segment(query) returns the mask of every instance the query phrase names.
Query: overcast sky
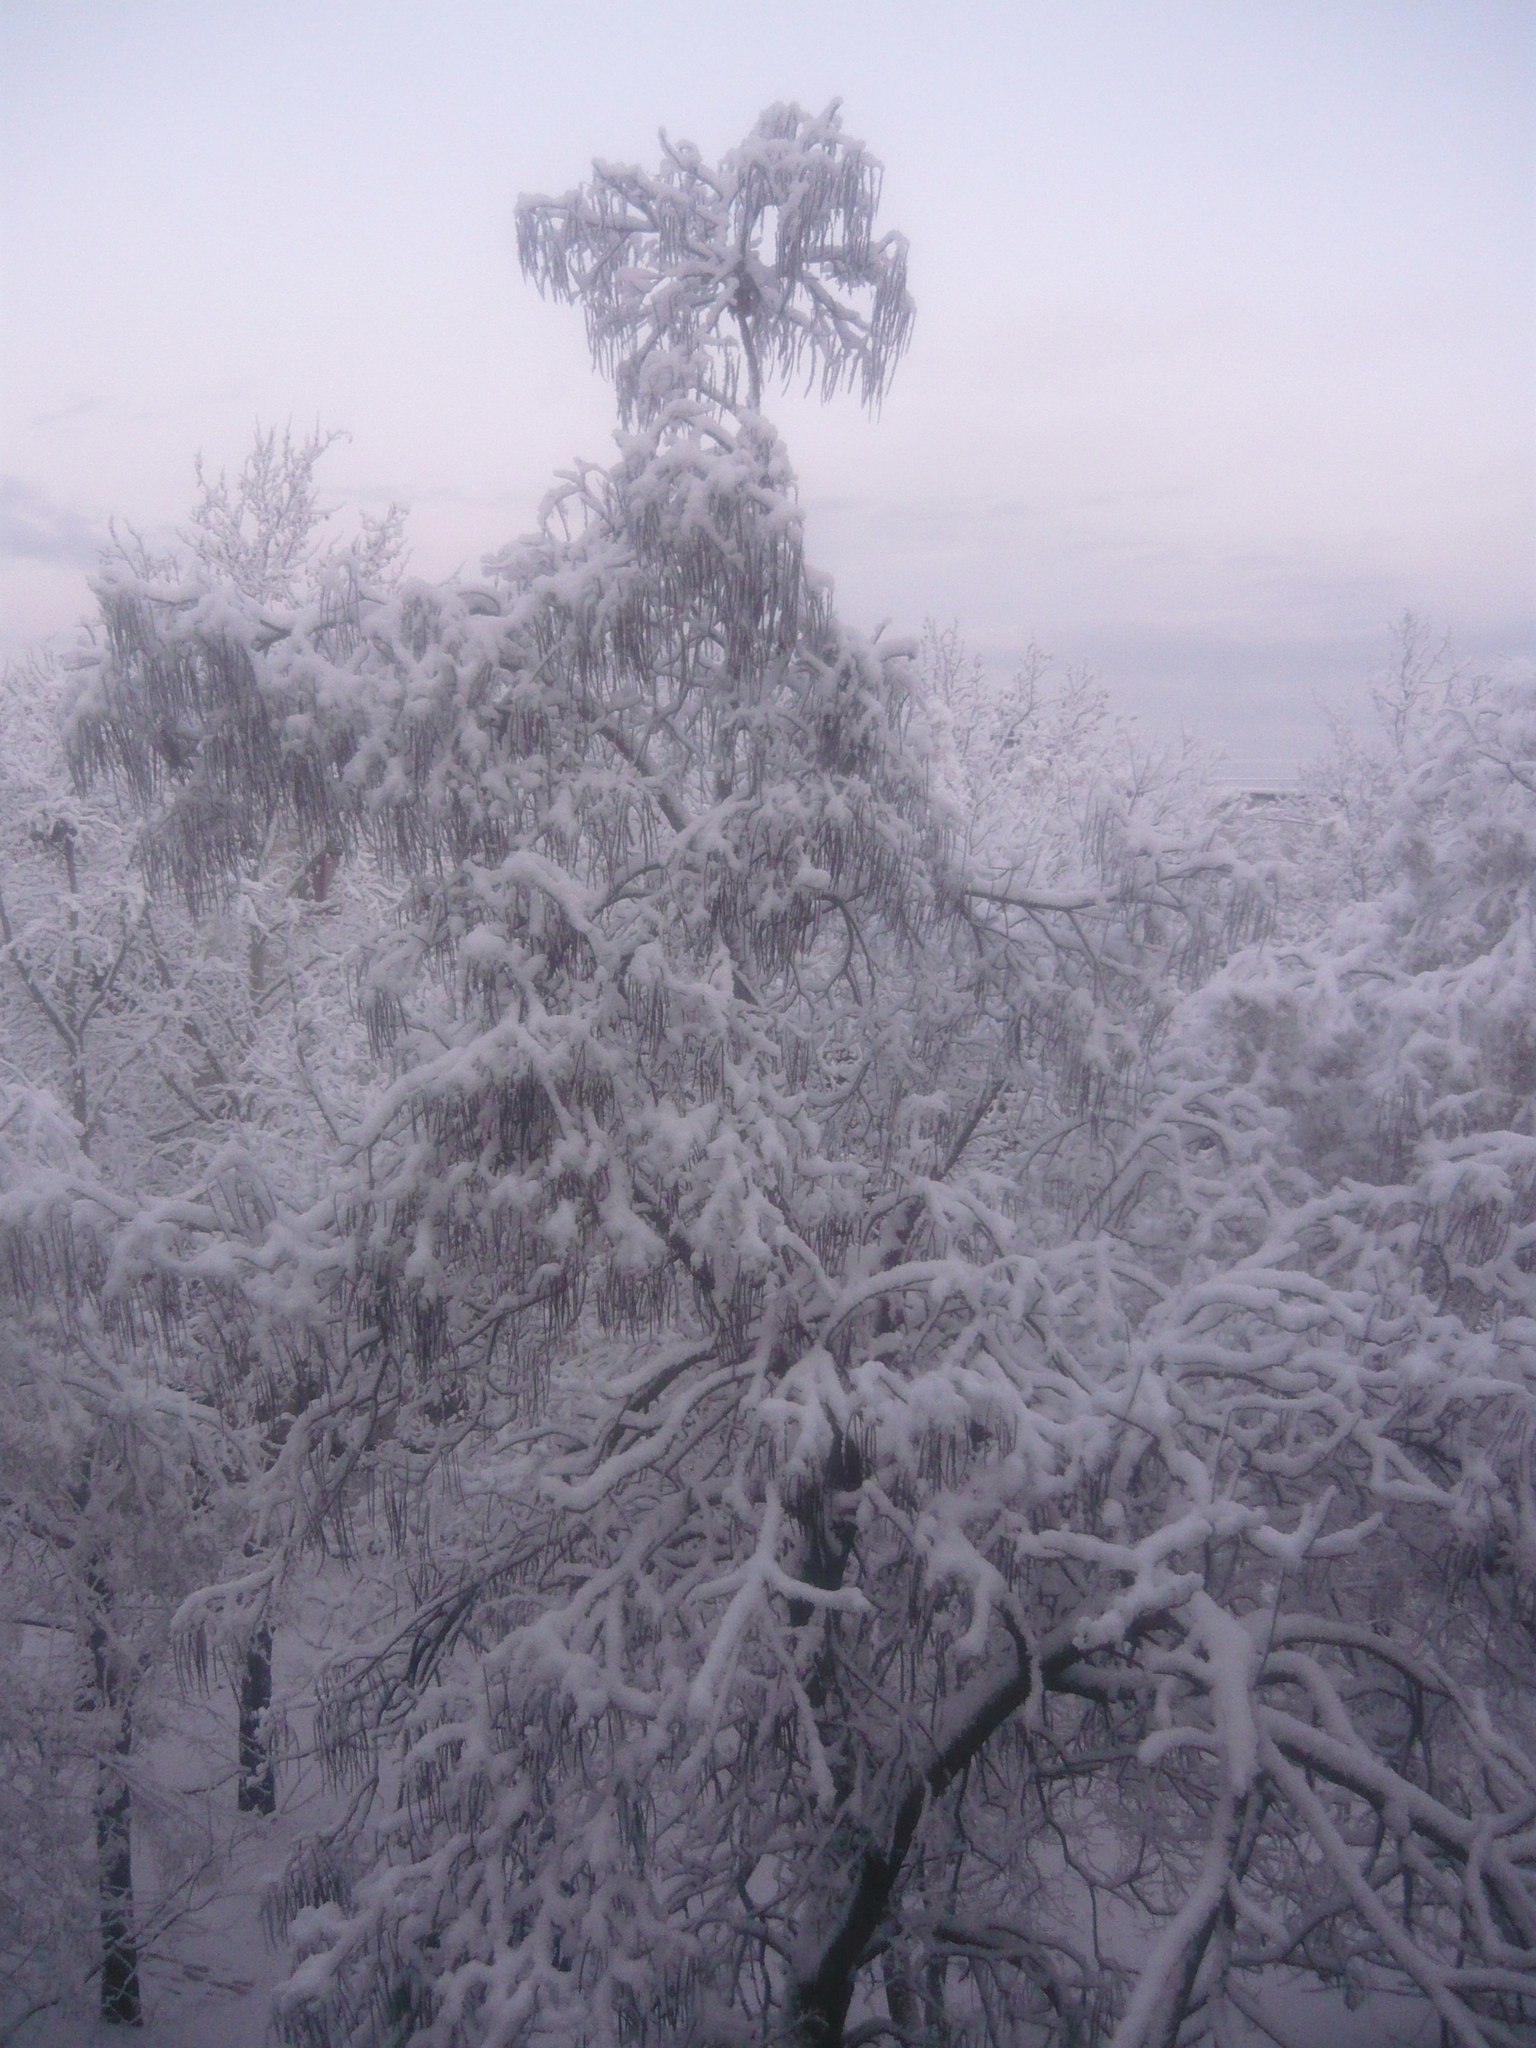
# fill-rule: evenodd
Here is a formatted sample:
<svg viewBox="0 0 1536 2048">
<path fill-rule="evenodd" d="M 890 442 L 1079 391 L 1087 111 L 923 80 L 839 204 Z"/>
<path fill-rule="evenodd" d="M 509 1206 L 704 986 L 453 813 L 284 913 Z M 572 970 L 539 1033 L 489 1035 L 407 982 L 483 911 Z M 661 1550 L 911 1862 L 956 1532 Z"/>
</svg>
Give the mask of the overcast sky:
<svg viewBox="0 0 1536 2048">
<path fill-rule="evenodd" d="M 654 162 L 658 127 L 721 151 L 773 100 L 843 101 L 845 122 L 887 165 L 883 218 L 909 235 L 917 333 L 879 421 L 796 397 L 773 405 L 801 474 L 813 559 L 832 571 L 853 624 L 950 622 L 999 662 L 1035 643 L 1096 671 L 1157 733 L 1182 725 L 1225 742 L 1246 768 L 1281 767 L 1316 740 L 1319 701 L 1345 702 L 1406 607 L 1450 631 L 1472 660 L 1521 655 L 1536 641 L 1536 12 L 1531 0 L 888 0 L 649 0 L 433 0 L 3 0 L 4 353 L 0 615 L 8 648 L 68 624 L 89 605 L 84 579 L 109 516 L 152 530 L 186 514 L 194 459 L 237 467 L 257 422 L 347 428 L 325 471 L 336 501 L 409 504 L 416 570 L 444 575 L 529 528 L 553 472 L 609 448 L 609 394 L 587 365 L 578 312 L 541 303 L 516 273 L 511 214 L 517 194 L 579 183 L 593 156 Z"/>
</svg>

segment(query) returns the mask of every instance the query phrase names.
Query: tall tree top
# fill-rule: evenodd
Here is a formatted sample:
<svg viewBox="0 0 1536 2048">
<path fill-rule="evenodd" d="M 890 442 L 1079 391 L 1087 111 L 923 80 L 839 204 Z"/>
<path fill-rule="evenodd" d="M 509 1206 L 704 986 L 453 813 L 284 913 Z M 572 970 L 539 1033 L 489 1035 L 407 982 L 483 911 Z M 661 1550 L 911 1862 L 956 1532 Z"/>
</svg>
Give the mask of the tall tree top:
<svg viewBox="0 0 1536 2048">
<path fill-rule="evenodd" d="M 788 383 L 801 372 L 828 397 L 845 384 L 877 405 L 910 336 L 914 309 L 906 287 L 906 242 L 898 233 L 874 234 L 882 168 L 861 143 L 844 134 L 836 101 L 818 116 L 791 104 L 767 108 L 743 143 L 710 167 L 692 144 L 662 139 L 663 160 L 656 173 L 597 161 L 591 183 L 560 198 L 524 197 L 518 207 L 519 252 L 524 270 L 548 297 L 583 303 L 594 362 L 613 379 L 626 424 L 654 417 L 675 394 L 702 391 L 721 405 L 759 408 L 764 382 Z"/>
</svg>

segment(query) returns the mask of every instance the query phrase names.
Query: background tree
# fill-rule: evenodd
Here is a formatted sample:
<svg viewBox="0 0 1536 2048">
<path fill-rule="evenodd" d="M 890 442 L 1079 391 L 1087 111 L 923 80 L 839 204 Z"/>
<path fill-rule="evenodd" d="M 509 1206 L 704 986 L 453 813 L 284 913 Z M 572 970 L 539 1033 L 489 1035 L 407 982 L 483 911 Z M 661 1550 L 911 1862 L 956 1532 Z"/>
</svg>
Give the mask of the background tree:
<svg viewBox="0 0 1536 2048">
<path fill-rule="evenodd" d="M 177 1043 L 196 996 L 164 984 L 164 955 L 129 862 L 130 837 L 106 803 L 79 800 L 69 788 L 58 740 L 58 676 L 38 666 L 3 679 L 4 786 L 0 793 L 0 1006 L 7 1044 L 0 1089 L 4 1153 L 0 1201 L 10 1319 L 3 1361 L 8 1426 L 0 1455 L 0 1520 L 8 1550 L 7 1598 L 17 1635 L 7 1750 L 22 1803 L 21 1834 L 51 1866 L 59 1909 L 14 1958 L 21 1994 L 51 2003 L 92 1950 L 77 1923 L 79 1857 L 68 1827 L 82 1761 L 91 1775 L 99 2005 L 105 2019 L 136 2025 L 141 2011 L 133 1872 L 133 1818 L 139 1729 L 177 1599 L 218 1567 L 217 1516 L 229 1453 L 211 1416 L 198 1403 L 148 1303 L 136 1314 L 108 1301 L 112 1232 L 136 1204 L 173 1184 L 178 1140 Z M 204 1009 L 194 1028 L 216 1044 L 219 1018 Z M 24 1931 L 31 1917 L 18 1897 L 16 1915 Z"/>
<path fill-rule="evenodd" d="M 115 758 L 124 791 L 142 814 L 136 857 L 161 896 L 161 917 L 192 915 L 203 965 L 224 968 L 225 1042 L 178 1085 L 186 1135 L 201 1159 L 219 1156 L 244 1177 L 243 1204 L 268 1217 L 323 1197 L 367 1079 L 366 1048 L 344 998 L 350 956 L 378 915 L 365 870 L 337 872 L 342 846 L 333 834 L 296 834 L 245 748 L 241 712 L 251 673 L 233 640 L 208 661 L 182 656 L 161 673 L 148 761 L 128 747 Z M 134 541 L 106 558 L 100 580 L 102 643 L 82 652 L 76 668 L 88 677 L 104 656 L 125 676 L 151 669 L 164 618 L 238 617 L 258 650 L 287 642 L 295 620 L 310 621 L 331 647 L 346 637 L 361 594 L 385 592 L 399 580 L 402 515 L 394 507 L 380 520 L 363 516 L 354 535 L 327 537 L 315 470 L 337 436 L 317 431 L 301 439 L 262 430 L 235 481 L 198 474 L 199 493 L 179 546 L 158 559 Z M 273 1444 L 316 1388 L 323 1341 L 313 1320 L 288 1318 L 221 1267 L 217 1229 L 200 1264 L 167 1247 L 188 1302 L 202 1320 L 223 1406 Z M 241 1810 L 272 1811 L 276 1791 L 267 1725 L 271 1704 L 271 1618 L 258 1589 L 280 1577 L 279 1544 L 264 1575 L 252 1564 L 239 1601 L 217 1603 L 238 1678 Z M 157 809 L 159 777 L 175 781 L 181 804 Z"/>
<path fill-rule="evenodd" d="M 1218 1057 L 1260 1104 L 1272 1187 L 1291 1189 L 1295 1267 L 1357 1304 L 1357 1333 L 1317 1387 L 1337 1448 L 1316 1470 L 1372 1517 L 1294 1588 L 1309 1616 L 1277 1611 L 1274 1640 L 1306 1645 L 1305 1657 L 1271 1656 L 1263 1670 L 1258 1727 L 1280 1754 L 1273 1776 L 1307 1851 L 1291 1879 L 1289 1915 L 1270 1948 L 1360 1990 L 1404 1977 L 1426 1993 L 1452 2040 L 1515 2041 L 1531 2022 L 1533 1940 L 1529 1811 L 1533 1632 L 1520 1592 L 1532 1553 L 1530 1330 L 1536 1257 L 1530 1131 L 1530 937 L 1536 695 L 1527 679 L 1450 690 L 1399 732 L 1401 774 L 1373 825 L 1370 856 L 1383 880 L 1311 943 L 1238 959 L 1208 990 L 1190 1040 L 1198 1058 Z M 1325 1362 L 1300 1345 L 1271 1371 L 1268 1398 L 1296 1368 Z M 1497 1874 L 1471 1848 L 1474 1837 L 1503 1844 Z M 1318 1883 L 1317 1864 L 1340 1886 L 1331 1899 Z"/>
<path fill-rule="evenodd" d="M 135 1785 L 144 1782 L 137 1731 L 168 1688 L 173 1612 L 221 1573 L 237 1524 L 235 1499 L 294 1404 L 293 1334 L 226 1271 L 228 1247 L 325 1186 L 362 1039 L 347 1032 L 344 953 L 356 937 L 355 888 L 333 893 L 326 858 L 298 860 L 270 819 L 242 840 L 235 886 L 216 910 L 145 897 L 140 828 L 107 797 L 71 789 L 61 741 L 61 675 L 41 662 L 6 674 L 1 710 L 6 747 L 0 813 L 0 987 L 8 1050 L 0 1092 L 10 1142 L 0 1186 L 16 1323 L 5 1361 L 10 1413 L 0 1511 L 13 1550 L 15 1606 L 34 1648 L 48 1630 L 74 1654 L 30 1657 L 17 1672 L 13 1756 L 39 1845 L 74 1808 L 69 1772 L 82 1750 L 94 1755 L 102 2014 L 132 2024 L 141 2014 L 131 1840 Z M 109 614 L 114 590 L 153 578 L 182 603 L 231 588 L 271 624 L 275 610 L 346 579 L 389 574 L 398 522 L 380 522 L 349 549 L 321 548 L 313 470 L 328 441 L 262 435 L 236 484 L 204 480 L 183 547 L 157 558 L 132 536 L 121 539 L 100 570 Z M 217 1659 L 234 1672 L 238 1704 L 237 1806 L 272 1812 L 270 1567 L 251 1554 L 239 1597 L 221 1595 Z M 45 1992 L 67 1995 L 73 1963 L 90 1952 L 61 1910 L 37 1938 L 29 1974 Z M 71 1897 L 72 1852 L 60 1841 L 59 1900 Z M 175 751 L 175 727 L 163 727 L 156 744 Z M 75 1740 L 54 1740 L 61 1713 Z M 164 853 L 150 834 L 148 868 Z"/>
</svg>

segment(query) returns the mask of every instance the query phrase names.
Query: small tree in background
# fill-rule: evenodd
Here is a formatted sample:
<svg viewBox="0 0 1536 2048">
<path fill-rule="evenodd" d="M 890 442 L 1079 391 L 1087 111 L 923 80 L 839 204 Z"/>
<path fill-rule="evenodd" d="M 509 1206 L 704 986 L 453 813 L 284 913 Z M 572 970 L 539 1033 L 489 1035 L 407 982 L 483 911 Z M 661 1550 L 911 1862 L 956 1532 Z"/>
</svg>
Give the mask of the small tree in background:
<svg viewBox="0 0 1536 2048">
<path fill-rule="evenodd" d="M 1448 707 L 1473 702 L 1480 684 L 1455 657 L 1449 641 L 1409 612 L 1393 628 L 1386 659 L 1368 681 L 1368 716 L 1360 726 L 1340 716 L 1329 716 L 1330 744 L 1305 770 L 1289 821 L 1287 922 L 1303 933 L 1314 933 L 1348 905 L 1378 897 L 1390 881 L 1397 844 L 1394 829 L 1402 790 L 1416 765 L 1426 738 Z"/>
<path fill-rule="evenodd" d="M 142 2011 L 132 1849 L 143 1721 L 169 1660 L 169 1621 L 179 1600 L 220 1568 L 231 1467 L 239 1462 L 154 1306 L 109 1300 L 113 1235 L 180 1178 L 186 1031 L 215 1047 L 224 1021 L 194 969 L 174 976 L 131 866 L 131 835 L 109 805 L 79 798 L 68 787 L 58 738 L 58 675 L 39 667 L 7 673 L 0 691 L 4 754 L 0 817 L 0 1003 L 6 1038 L 0 1073 L 0 1228 L 9 1319 L 0 1365 L 7 1425 L 0 1447 L 0 1534 L 7 1551 L 6 1606 L 13 1632 L 4 1748 L 17 1867 L 42 1877 L 54 1902 L 40 1929 L 5 1949 L 20 1992 L 44 2008 L 66 1996 L 81 1971 L 96 1978 L 102 2017 L 137 2025 Z M 88 1890 L 70 1822 L 87 1811 L 96 1846 Z M 89 1909 L 100 1928 L 94 1959 L 82 1922 Z M 17 1896 L 16 1923 L 27 1929 L 30 1902 Z M 89 1800 L 76 1801 L 81 1771 L 93 1781 Z"/>
<path fill-rule="evenodd" d="M 0 1455 L 0 1518 L 14 1567 L 9 1604 L 31 1635 L 74 1651 L 28 1658 L 15 1671 L 29 1697 L 5 1717 L 24 1837 L 57 1846 L 55 1909 L 20 1972 L 49 2004 L 65 1997 L 90 1952 L 64 1902 L 75 1895 L 66 1821 L 81 1749 L 94 1759 L 99 2002 L 105 2019 L 136 2025 L 142 2004 L 133 1875 L 134 1791 L 144 1785 L 141 1735 L 171 1689 L 172 1618 L 183 1602 L 220 1578 L 241 1526 L 240 1500 L 292 1413 L 295 1373 L 282 1321 L 242 1286 L 229 1248 L 327 1183 L 357 1066 L 348 1067 L 345 905 L 331 899 L 327 858 L 297 857 L 276 818 L 246 820 L 234 886 L 217 910 L 203 894 L 195 921 L 175 899 L 145 893 L 166 850 L 107 795 L 71 789 L 62 744 L 62 677 L 53 663 L 9 671 L 0 698 L 5 760 L 0 808 L 0 998 L 7 1048 L 0 1084 L 0 1218 L 15 1316 L 4 1362 L 9 1424 Z M 388 576 L 399 522 L 379 521 L 346 554 L 321 546 L 313 472 L 328 440 L 261 435 L 236 484 L 204 480 L 183 547 L 158 556 L 122 536 L 99 570 L 107 612 L 119 587 L 232 588 L 258 607 L 291 604 L 322 581 Z M 240 1597 L 223 1596 L 219 1660 L 232 1668 L 238 1701 L 237 1808 L 274 1810 L 269 1584 L 279 1561 L 251 1554 Z M 155 746 L 174 757 L 180 728 L 172 717 L 157 728 Z"/>
</svg>

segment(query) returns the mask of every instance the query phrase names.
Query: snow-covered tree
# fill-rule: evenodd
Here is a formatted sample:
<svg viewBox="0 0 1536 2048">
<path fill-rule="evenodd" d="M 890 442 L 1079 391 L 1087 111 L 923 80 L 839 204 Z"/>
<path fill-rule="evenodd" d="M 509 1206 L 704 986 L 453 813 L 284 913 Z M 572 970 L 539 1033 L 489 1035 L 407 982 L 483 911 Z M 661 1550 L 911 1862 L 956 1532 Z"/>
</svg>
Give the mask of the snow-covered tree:
<svg viewBox="0 0 1536 2048">
<path fill-rule="evenodd" d="M 114 1227 L 175 1177 L 190 1031 L 215 1044 L 222 1021 L 194 973 L 167 987 L 164 950 L 130 864 L 131 836 L 106 802 L 79 799 L 69 786 L 59 739 L 59 678 L 45 665 L 9 671 L 0 685 L 0 1009 L 7 1047 L 0 1073 L 0 1227 L 8 1327 L 0 1367 L 7 1427 L 0 1437 L 0 1535 L 7 1553 L 5 1609 L 13 1643 L 3 1713 L 8 1833 L 22 1880 L 49 1879 L 53 1905 L 38 1928 L 20 1891 L 3 1938 L 21 1999 L 44 2005 L 66 1995 L 83 1968 L 96 1976 L 103 2016 L 134 2024 L 140 2011 L 132 1848 L 140 1730 L 156 1673 L 165 1667 L 173 1607 L 220 1565 L 218 1513 L 232 1449 L 173 1359 L 153 1304 L 113 1301 L 108 1280 Z M 94 1874 L 88 1880 L 79 1827 L 95 1831 Z M 83 1919 L 99 1921 L 94 1963 Z"/>
<path fill-rule="evenodd" d="M 1512 2043 L 1529 2031 L 1536 1992 L 1536 1838 L 1530 1830 L 1536 1645 L 1526 1595 L 1536 1530 L 1531 1479 L 1536 1245 L 1531 1142 L 1532 915 L 1536 821 L 1536 692 L 1513 680 L 1444 701 L 1401 736 L 1401 776 L 1378 784 L 1375 887 L 1308 943 L 1247 954 L 1213 982 L 1186 1023 L 1187 1057 L 1224 1067 L 1263 1142 L 1264 1260 L 1288 1276 L 1290 1341 L 1269 1354 L 1262 1377 L 1232 1388 L 1229 1426 L 1256 1472 L 1306 1488 L 1323 1531 L 1279 1585 L 1251 1696 L 1265 1798 L 1290 1825 L 1248 1953 L 1302 1965 L 1356 1992 L 1412 1984 L 1439 2013 L 1444 2039 Z M 1249 1320 L 1230 1295 L 1222 1352 Z"/>
<path fill-rule="evenodd" d="M 784 374 L 879 395 L 909 328 L 899 244 L 874 232 L 878 169 L 836 120 L 780 107 L 716 167 L 671 146 L 656 176 L 600 164 L 583 192 L 521 208 L 524 266 L 553 296 L 577 300 L 620 397 L 618 461 L 564 478 L 538 534 L 468 585 L 379 587 L 329 571 L 282 602 L 144 565 L 105 594 L 109 637 L 76 706 L 77 758 L 118 774 L 150 813 L 151 878 L 203 912 L 231 901 L 251 848 L 277 836 L 297 863 L 375 861 L 398 895 L 357 983 L 382 1082 L 335 1148 L 326 1190 L 181 1263 L 314 1334 L 324 1366 L 275 1447 L 263 1498 L 288 1537 L 376 1509 L 390 1540 L 325 1685 L 319 1732 L 350 1809 L 292 1868 L 284 1904 L 301 1956 L 281 2005 L 290 2038 L 317 2044 L 985 2042 L 1154 2048 L 1236 2038 L 1276 1971 L 1421 1995 L 1454 2042 L 1514 2048 L 1536 1996 L 1536 1854 L 1520 1594 L 1531 1421 L 1528 1141 L 1529 701 L 1517 692 L 1464 715 L 1396 802 L 1402 878 L 1281 970 L 1252 880 L 1157 775 L 1037 775 L 984 759 L 988 735 L 1051 732 L 1015 707 L 925 705 L 912 651 L 851 634 L 805 560 L 791 471 L 759 400 Z M 1007 819 L 964 816 L 984 786 Z"/>
<path fill-rule="evenodd" d="M 91 1954 L 64 1906 L 76 1857 L 67 1836 L 82 1757 L 95 1757 L 100 2006 L 107 2018 L 132 2023 L 140 2012 L 131 1842 L 142 1730 L 171 1687 L 171 1619 L 178 1607 L 221 1574 L 240 1528 L 236 1499 L 296 1400 L 281 1327 L 232 1276 L 228 1249 L 325 1182 L 363 1038 L 345 1029 L 345 905 L 330 899 L 326 861 L 296 860 L 277 830 L 245 840 L 236 887 L 213 914 L 145 894 L 140 823 L 105 792 L 72 789 L 64 755 L 58 663 L 38 662 L 7 672 L 0 701 L 0 1012 L 6 1025 L 0 1206 L 13 1325 L 5 1357 L 7 1428 L 0 1450 L 0 1524 L 12 1549 L 11 1619 L 33 1648 L 51 1639 L 57 1651 L 16 1661 L 14 1780 L 60 1856 L 57 1901 L 29 1973 L 62 1998 Z M 181 548 L 155 557 L 133 536 L 119 541 L 100 567 L 105 606 L 124 581 L 217 583 L 267 605 L 289 602 L 343 558 L 318 546 L 313 470 L 326 441 L 262 435 L 236 485 L 206 480 Z M 243 1602 L 221 1602 L 229 1626 L 217 1646 L 238 1690 L 238 1807 L 272 1810 L 270 1618 L 252 1559 Z M 345 553 L 345 575 L 387 572 L 396 535 L 386 520 Z"/>
<path fill-rule="evenodd" d="M 1114 1118 L 1133 1109 L 1182 956 L 1198 957 L 1231 914 L 1219 859 L 1160 844 L 1105 807 L 1066 887 L 1027 888 L 1015 864 L 966 877 L 933 802 L 909 654 L 865 648 L 838 626 L 803 560 L 787 466 L 770 430 L 690 329 L 665 353 L 645 329 L 619 465 L 570 479 L 544 541 L 501 560 L 483 591 L 410 594 L 397 621 L 372 620 L 343 775 L 361 822 L 404 873 L 405 924 L 363 991 L 399 1074 L 369 1147 L 359 1295 L 371 1341 L 432 1365 L 425 1405 L 499 1403 L 496 1437 L 459 1480 L 474 1513 L 436 1532 L 412 1571 L 426 1601 L 336 1681 L 328 1719 L 339 1762 L 375 1782 L 367 1746 L 386 1738 L 400 1774 L 375 1837 L 384 1860 L 338 1910 L 329 1855 L 294 1876 L 302 1929 L 335 1935 L 296 1980 L 289 2020 L 325 2039 L 430 2024 L 466 2039 L 658 2037 L 791 2025 L 805 2041 L 835 2039 L 923 1861 L 919 1823 L 954 1812 L 973 1761 L 1038 1688 L 1039 1674 L 999 1566 L 1003 1531 L 1035 1490 L 1076 1486 L 1082 1417 L 1040 1434 L 1039 1373 L 1062 1399 L 1057 1349 L 1092 1338 L 1101 1310 L 1059 1199 L 1017 1185 L 1015 1160 L 1047 1153 L 1039 1181 L 1086 1212 L 1115 1195 Z M 775 113 L 740 158 L 701 178 L 710 218 L 771 142 L 788 190 L 815 188 L 839 133 Z M 592 198 L 527 209 L 524 244 L 537 273 L 562 287 L 561 236 L 609 205 L 604 171 Z M 1054 1274 L 1024 1247 L 1044 1214 L 1069 1246 Z M 395 1388 L 382 1464 L 401 1459 L 404 1393 Z M 299 653 L 271 678 L 278 692 L 302 687 Z M 1073 2006 L 1100 1993 L 1086 1978 L 1051 1991 Z M 956 1974 L 1018 1973 L 1013 1951 Z M 1036 1453 L 1000 1483 L 1024 1428 Z M 737 289 L 720 259 L 721 323 Z"/>
<path fill-rule="evenodd" d="M 1276 863 L 1283 876 L 1280 911 L 1282 928 L 1292 936 L 1317 935 L 1349 905 L 1377 898 L 1392 880 L 1397 841 L 1395 827 L 1400 796 L 1444 710 L 1474 702 L 1481 683 L 1455 656 L 1450 642 L 1409 611 L 1392 628 L 1385 658 L 1368 678 L 1361 718 L 1330 713 L 1328 746 L 1303 767 L 1297 787 L 1266 810 L 1231 818 L 1233 834 L 1255 838 L 1255 855 Z"/>
</svg>

